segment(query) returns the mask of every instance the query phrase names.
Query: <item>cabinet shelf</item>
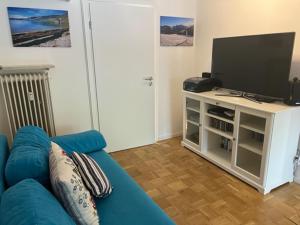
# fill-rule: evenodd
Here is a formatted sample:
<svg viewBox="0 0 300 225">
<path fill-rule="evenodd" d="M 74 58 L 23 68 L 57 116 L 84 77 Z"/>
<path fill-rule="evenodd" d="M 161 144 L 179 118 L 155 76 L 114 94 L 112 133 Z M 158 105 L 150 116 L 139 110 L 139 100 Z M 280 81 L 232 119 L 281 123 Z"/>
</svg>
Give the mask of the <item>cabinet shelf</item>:
<svg viewBox="0 0 300 225">
<path fill-rule="evenodd" d="M 200 113 L 200 109 L 195 107 L 188 107 L 185 109 L 195 112 Z"/>
<path fill-rule="evenodd" d="M 259 165 L 257 164 L 251 164 L 250 162 L 246 163 L 248 162 L 245 163 L 241 165 L 238 165 L 240 168 L 248 173 L 250 173 L 250 174 L 255 176 L 255 177 L 259 178 L 260 174 L 260 167 L 256 165 Z"/>
<path fill-rule="evenodd" d="M 195 136 L 189 135 L 191 136 L 187 136 L 186 139 L 186 140 L 196 146 L 199 146 L 199 138 L 198 138 Z"/>
<path fill-rule="evenodd" d="M 231 140 L 233 139 L 233 133 L 229 132 L 226 132 L 219 130 L 218 129 L 207 126 L 205 126 L 205 129 L 216 134 L 224 137 Z"/>
<path fill-rule="evenodd" d="M 262 158 L 262 156 L 257 154 L 252 151 L 250 151 L 243 146 L 239 145 L 238 147 L 236 163 L 236 166 L 250 174 L 253 175 L 258 178 L 260 177 L 260 173 Z"/>
<path fill-rule="evenodd" d="M 185 139 L 191 142 L 196 145 L 199 145 L 200 142 L 199 137 L 199 125 L 196 123 L 192 121 L 187 121 L 186 128 L 186 130 Z"/>
<path fill-rule="evenodd" d="M 200 125 L 200 123 L 194 122 L 196 121 L 188 120 L 187 121 L 187 122 L 199 127 Z"/>
<path fill-rule="evenodd" d="M 186 109 L 196 112 L 200 113 L 198 112 L 200 112 L 200 101 L 198 100 L 196 100 L 192 98 L 186 98 Z"/>
<path fill-rule="evenodd" d="M 208 113 L 204 114 L 209 117 L 217 119 L 228 123 L 234 124 L 234 121 L 229 119 L 224 118 L 219 116 Z"/>
<path fill-rule="evenodd" d="M 241 141 L 238 145 L 243 148 L 256 154 L 261 155 L 262 155 L 263 143 L 252 141 L 248 140 L 250 141 L 242 140 L 244 141 Z"/>
<path fill-rule="evenodd" d="M 260 119 L 256 118 L 258 119 L 250 119 L 243 121 L 241 121 L 240 127 L 262 134 L 265 134 L 265 120 Z"/>
<path fill-rule="evenodd" d="M 209 149 L 204 153 L 203 153 L 204 155 L 214 161 L 215 161 L 224 166 L 230 168 L 231 164 L 231 152 L 229 151 L 227 151 L 221 148 L 211 148 L 213 149 Z"/>
</svg>

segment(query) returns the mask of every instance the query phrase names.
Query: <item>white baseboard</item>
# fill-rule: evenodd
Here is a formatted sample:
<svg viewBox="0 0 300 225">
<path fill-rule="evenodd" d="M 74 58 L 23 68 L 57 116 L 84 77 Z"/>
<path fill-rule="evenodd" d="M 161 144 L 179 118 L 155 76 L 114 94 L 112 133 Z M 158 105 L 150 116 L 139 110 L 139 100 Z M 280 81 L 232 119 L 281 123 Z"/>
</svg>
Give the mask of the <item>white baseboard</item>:
<svg viewBox="0 0 300 225">
<path fill-rule="evenodd" d="M 294 182 L 298 184 L 300 184 L 300 178 L 294 178 Z"/>
<path fill-rule="evenodd" d="M 176 132 L 176 133 L 161 135 L 159 136 L 157 141 L 160 141 L 176 137 L 182 136 L 182 132 Z"/>
<path fill-rule="evenodd" d="M 294 181 L 295 182 L 299 184 L 300 184 L 300 166 L 298 162 L 298 167 L 295 174 Z"/>
</svg>

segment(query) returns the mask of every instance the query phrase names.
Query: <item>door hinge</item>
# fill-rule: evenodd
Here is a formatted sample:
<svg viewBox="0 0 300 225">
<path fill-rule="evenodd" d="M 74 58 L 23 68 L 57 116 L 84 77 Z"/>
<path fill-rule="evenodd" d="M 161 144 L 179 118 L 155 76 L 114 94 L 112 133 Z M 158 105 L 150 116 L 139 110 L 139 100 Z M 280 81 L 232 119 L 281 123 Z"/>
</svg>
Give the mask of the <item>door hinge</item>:
<svg viewBox="0 0 300 225">
<path fill-rule="evenodd" d="M 90 19 L 89 23 L 89 27 L 91 31 L 92 29 L 92 21 Z"/>
</svg>

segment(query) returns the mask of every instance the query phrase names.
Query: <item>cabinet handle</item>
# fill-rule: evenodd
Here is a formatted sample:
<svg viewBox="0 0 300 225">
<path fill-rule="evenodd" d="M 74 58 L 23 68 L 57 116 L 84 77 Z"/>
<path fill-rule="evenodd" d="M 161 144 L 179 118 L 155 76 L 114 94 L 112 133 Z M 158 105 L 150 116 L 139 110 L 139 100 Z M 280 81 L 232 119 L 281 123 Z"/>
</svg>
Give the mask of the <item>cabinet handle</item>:
<svg viewBox="0 0 300 225">
<path fill-rule="evenodd" d="M 233 138 L 233 141 L 236 141 L 236 138 Z"/>
</svg>

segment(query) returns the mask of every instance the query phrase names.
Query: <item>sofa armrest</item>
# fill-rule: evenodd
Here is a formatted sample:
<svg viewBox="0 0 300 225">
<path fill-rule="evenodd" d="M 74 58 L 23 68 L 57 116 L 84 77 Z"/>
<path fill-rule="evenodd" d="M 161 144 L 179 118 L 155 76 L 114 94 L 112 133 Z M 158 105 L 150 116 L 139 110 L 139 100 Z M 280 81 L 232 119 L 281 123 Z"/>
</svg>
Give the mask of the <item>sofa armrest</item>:
<svg viewBox="0 0 300 225">
<path fill-rule="evenodd" d="M 51 138 L 51 142 L 52 141 L 59 145 L 68 153 L 70 153 L 74 151 L 82 153 L 87 153 L 101 150 L 106 147 L 106 142 L 102 134 L 99 132 L 95 130 L 91 130 L 85 132 L 74 134 L 59 136 L 58 136 Z"/>
</svg>

